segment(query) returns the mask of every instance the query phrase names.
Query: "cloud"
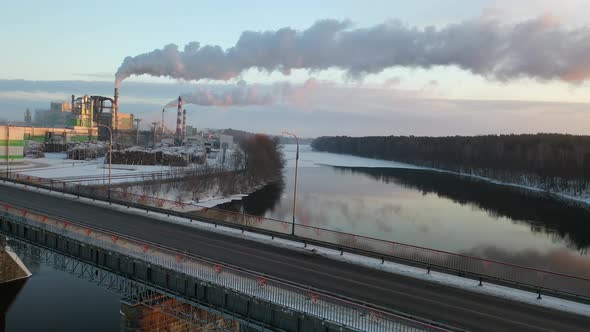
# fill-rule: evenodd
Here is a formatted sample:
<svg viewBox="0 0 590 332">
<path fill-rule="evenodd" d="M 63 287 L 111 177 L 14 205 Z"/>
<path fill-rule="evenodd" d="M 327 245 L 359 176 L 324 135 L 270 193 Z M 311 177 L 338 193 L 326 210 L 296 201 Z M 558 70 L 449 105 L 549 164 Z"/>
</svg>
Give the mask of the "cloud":
<svg viewBox="0 0 590 332">
<path fill-rule="evenodd" d="M 407 26 L 396 20 L 391 20 L 372 27 L 354 29 L 351 21 L 326 20 L 318 21 L 306 30 L 298 31 L 287 27 L 272 31 L 257 32 L 251 31 L 243 32 L 235 45 L 227 49 L 214 45 L 202 45 L 198 42 L 191 42 L 181 49 L 176 44 L 170 44 L 161 49 L 135 56 L 126 57 L 116 73 L 117 83 L 132 75 L 142 75 L 161 76 L 186 80 L 228 80 L 240 76 L 244 71 L 253 68 L 266 72 L 280 72 L 287 75 L 294 69 L 320 71 L 334 68 L 344 70 L 350 78 L 359 79 L 368 74 L 375 74 L 394 67 L 420 68 L 429 69 L 436 66 L 454 66 L 479 76 L 501 81 L 528 78 L 544 81 L 557 80 L 578 83 L 590 79 L 590 27 L 572 28 L 561 24 L 551 16 L 546 15 L 516 23 L 502 23 L 493 15 L 485 15 L 474 19 L 447 25 L 441 28 L 430 26 L 423 28 Z"/>
</svg>

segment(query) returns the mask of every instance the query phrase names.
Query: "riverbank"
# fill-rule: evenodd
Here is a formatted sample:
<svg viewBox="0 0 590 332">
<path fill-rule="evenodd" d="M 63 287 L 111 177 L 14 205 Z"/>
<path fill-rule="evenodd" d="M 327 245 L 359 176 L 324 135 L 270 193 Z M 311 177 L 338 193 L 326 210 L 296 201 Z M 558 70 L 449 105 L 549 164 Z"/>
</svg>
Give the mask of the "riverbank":
<svg viewBox="0 0 590 332">
<path fill-rule="evenodd" d="M 405 163 L 380 159 L 360 157 L 348 154 L 339 154 L 328 152 L 322 152 L 314 150 L 309 146 L 304 146 L 303 149 L 307 149 L 318 156 L 323 156 L 317 161 L 313 165 L 320 165 L 342 167 L 356 167 L 379 168 L 391 168 L 412 169 L 438 172 L 455 175 L 468 177 L 493 184 L 510 187 L 531 193 L 537 195 L 548 195 L 555 199 L 584 208 L 590 209 L 590 195 L 579 197 L 560 192 L 550 191 L 537 187 L 501 181 L 494 179 L 473 174 L 468 173 L 451 171 L 442 169 L 426 167 Z"/>
<path fill-rule="evenodd" d="M 17 255 L 11 251 L 9 247 L 0 244 L 0 284 L 7 284 L 23 279 L 29 278 L 32 274 Z"/>
</svg>

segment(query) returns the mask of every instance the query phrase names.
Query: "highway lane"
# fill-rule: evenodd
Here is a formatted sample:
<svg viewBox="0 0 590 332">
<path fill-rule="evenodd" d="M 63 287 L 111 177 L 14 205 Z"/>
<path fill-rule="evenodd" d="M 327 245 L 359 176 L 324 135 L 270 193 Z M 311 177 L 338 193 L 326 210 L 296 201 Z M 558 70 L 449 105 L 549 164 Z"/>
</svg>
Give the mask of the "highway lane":
<svg viewBox="0 0 590 332">
<path fill-rule="evenodd" d="M 45 211 L 49 214 L 60 215 L 70 219 L 94 225 L 138 238 L 183 250 L 245 268 L 349 297 L 473 331 L 589 331 L 590 318 L 516 302 L 445 286 L 332 260 L 316 255 L 286 249 L 217 233 L 169 223 L 153 218 L 114 210 L 78 201 L 0 185 L 0 200 Z"/>
</svg>

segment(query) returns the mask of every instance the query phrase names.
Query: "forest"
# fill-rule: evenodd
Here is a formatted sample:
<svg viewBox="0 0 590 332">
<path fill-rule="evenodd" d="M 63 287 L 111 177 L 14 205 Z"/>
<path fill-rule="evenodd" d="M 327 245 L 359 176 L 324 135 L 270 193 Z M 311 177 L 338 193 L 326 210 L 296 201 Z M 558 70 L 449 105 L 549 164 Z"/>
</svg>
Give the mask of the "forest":
<svg viewBox="0 0 590 332">
<path fill-rule="evenodd" d="M 395 161 L 460 173 L 480 176 L 500 181 L 533 187 L 553 192 L 586 198 L 590 197 L 590 136 L 582 136 L 559 134 L 524 134 L 518 135 L 453 136 L 443 137 L 393 136 L 349 137 L 345 136 L 327 137 L 320 137 L 314 140 L 311 145 L 314 150 Z"/>
</svg>

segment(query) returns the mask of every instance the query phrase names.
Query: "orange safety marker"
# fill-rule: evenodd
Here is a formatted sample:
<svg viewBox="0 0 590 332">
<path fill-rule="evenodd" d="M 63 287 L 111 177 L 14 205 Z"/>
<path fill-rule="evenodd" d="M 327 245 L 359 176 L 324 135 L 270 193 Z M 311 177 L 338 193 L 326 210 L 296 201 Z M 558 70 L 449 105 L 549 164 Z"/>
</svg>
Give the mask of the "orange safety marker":
<svg viewBox="0 0 590 332">
<path fill-rule="evenodd" d="M 263 277 L 258 277 L 257 281 L 259 286 L 262 288 L 264 288 L 267 284 L 267 279 Z"/>
<path fill-rule="evenodd" d="M 379 322 L 382 318 L 382 314 L 377 312 L 370 312 L 369 318 L 370 316 L 371 321 Z"/>
<path fill-rule="evenodd" d="M 320 298 L 319 294 L 313 293 L 310 294 L 311 303 L 314 304 L 318 304 L 320 299 Z"/>
</svg>

